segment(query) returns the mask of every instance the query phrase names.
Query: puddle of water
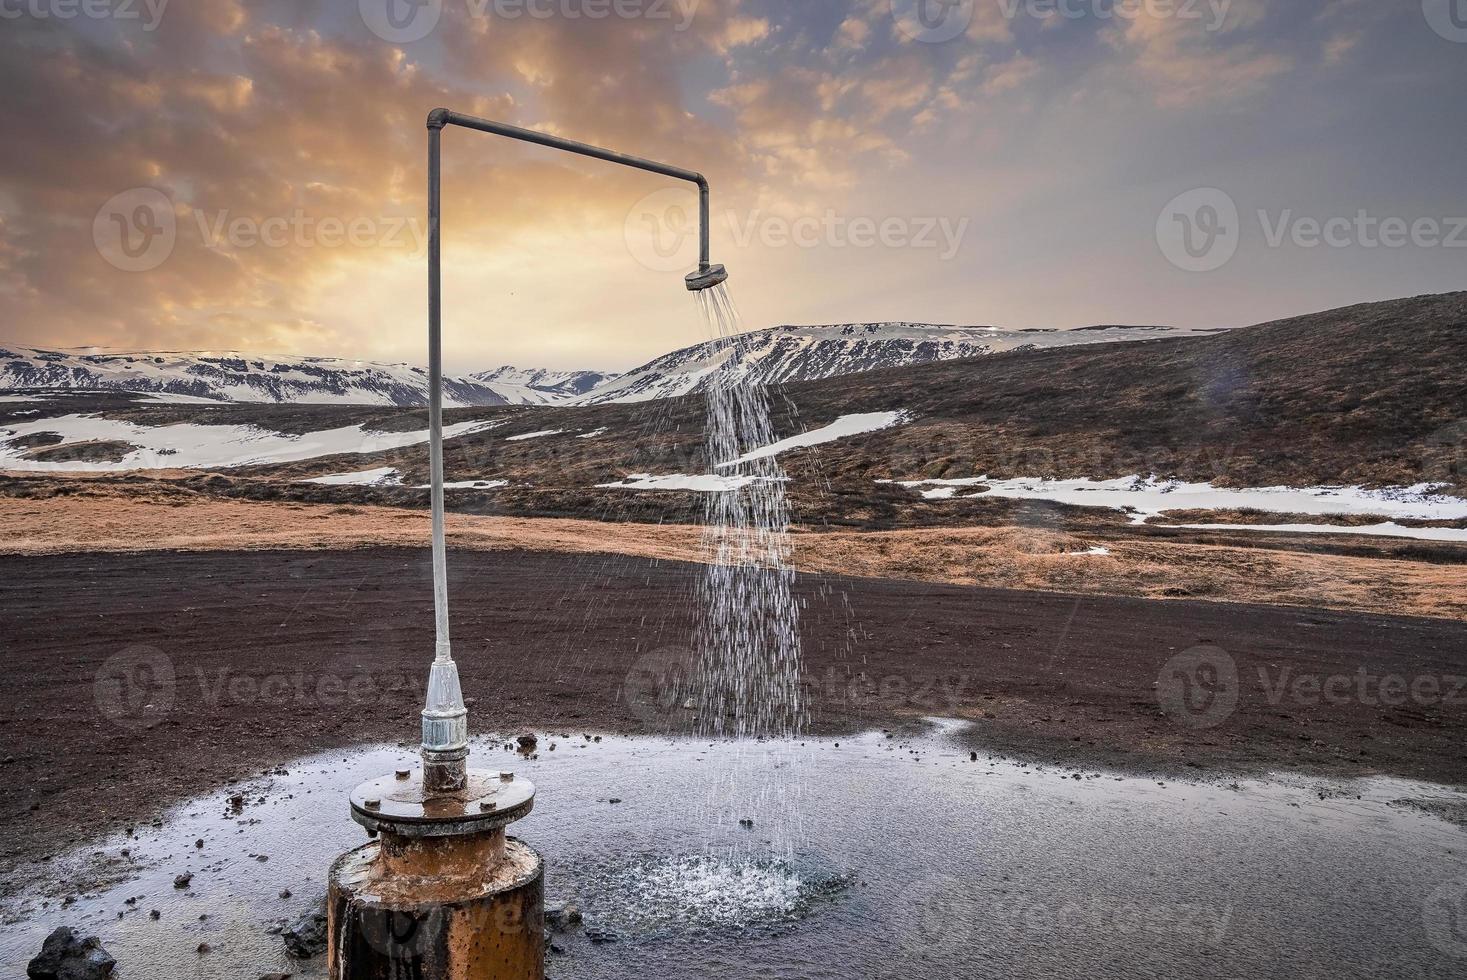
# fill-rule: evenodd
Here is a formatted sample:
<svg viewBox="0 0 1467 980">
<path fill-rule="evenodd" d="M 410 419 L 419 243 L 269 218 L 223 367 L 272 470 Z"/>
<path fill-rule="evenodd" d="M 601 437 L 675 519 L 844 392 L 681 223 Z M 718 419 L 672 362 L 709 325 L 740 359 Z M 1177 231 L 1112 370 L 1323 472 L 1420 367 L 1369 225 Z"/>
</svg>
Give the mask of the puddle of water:
<svg viewBox="0 0 1467 980">
<path fill-rule="evenodd" d="M 863 738 L 780 743 L 542 737 L 539 758 L 525 761 L 496 742 L 475 746 L 477 765 L 515 769 L 538 785 L 537 810 L 513 829 L 546 856 L 548 898 L 575 901 L 585 912 L 584 928 L 556 935 L 548 972 L 557 979 L 666 977 L 802 978 L 1027 976 L 1060 977 L 1460 977 L 1467 968 L 1462 898 L 1467 892 L 1467 839 L 1459 829 L 1398 800 L 1466 796 L 1419 784 L 1381 779 L 1329 784 L 1299 779 L 1220 786 L 1173 784 L 970 757 L 939 727 L 924 739 Z M 290 961 L 269 924 L 298 914 L 323 892 L 328 863 L 365 838 L 347 816 L 348 788 L 413 758 L 409 749 L 376 748 L 303 759 L 243 790 L 238 787 L 181 806 L 162 823 L 59 858 L 46 875 L 52 881 L 84 868 L 128 872 L 129 881 L 98 888 L 66 908 L 40 908 L 45 882 L 21 897 L 0 939 L 0 971 L 19 976 L 49 930 L 62 923 L 100 937 L 119 962 L 118 978 L 254 977 L 273 971 L 320 977 L 324 963 Z M 193 873 L 188 888 L 174 889 L 175 875 Z M 781 819 L 789 805 L 798 806 L 800 822 Z M 798 790 L 770 794 L 772 781 Z"/>
</svg>

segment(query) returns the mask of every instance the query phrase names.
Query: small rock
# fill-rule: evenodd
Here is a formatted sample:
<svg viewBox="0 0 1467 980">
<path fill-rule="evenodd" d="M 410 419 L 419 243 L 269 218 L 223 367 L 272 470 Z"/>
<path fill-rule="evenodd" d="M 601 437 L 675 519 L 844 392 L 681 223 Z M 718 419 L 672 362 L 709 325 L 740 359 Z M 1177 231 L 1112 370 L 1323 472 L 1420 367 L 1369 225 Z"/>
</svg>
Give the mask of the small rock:
<svg viewBox="0 0 1467 980">
<path fill-rule="evenodd" d="M 521 751 L 531 751 L 538 745 L 538 739 L 533 733 L 517 736 L 516 742 Z"/>
<path fill-rule="evenodd" d="M 207 943 L 200 943 L 195 951 L 201 955 L 211 952 L 211 946 Z"/>
<path fill-rule="evenodd" d="M 202 849 L 204 845 L 204 840 L 202 838 L 195 840 L 195 845 L 196 849 Z"/>
<path fill-rule="evenodd" d="M 283 889 L 279 894 L 280 899 L 288 899 L 292 897 L 292 892 L 288 889 Z"/>
<path fill-rule="evenodd" d="M 193 877 L 192 873 L 186 872 L 176 876 L 173 883 L 174 889 L 184 889 L 189 886 Z"/>
<path fill-rule="evenodd" d="M 99 940 L 93 936 L 79 941 L 68 927 L 60 927 L 51 933 L 44 942 L 41 953 L 30 961 L 27 968 L 27 977 L 31 980 L 102 980 L 112 975 L 116 962 L 101 946 Z"/>
<path fill-rule="evenodd" d="M 161 914 L 160 910 L 154 909 L 149 912 L 150 919 L 157 920 L 161 918 Z"/>
<path fill-rule="evenodd" d="M 306 913 L 283 929 L 281 933 L 288 953 L 297 959 L 309 959 L 325 951 L 327 947 L 327 919 L 323 901 L 320 907 Z"/>
<path fill-rule="evenodd" d="M 578 907 L 572 903 L 566 902 L 552 902 L 545 905 L 545 921 L 555 931 L 563 931 L 582 922 L 582 914 Z"/>
<path fill-rule="evenodd" d="M 746 829 L 752 829 L 754 825 L 754 820 L 750 818 L 743 818 L 738 821 L 740 826 Z"/>
<path fill-rule="evenodd" d="M 623 801 L 619 798 L 613 798 L 615 797 L 609 799 L 609 803 L 614 805 L 615 804 L 619 804 Z"/>
<path fill-rule="evenodd" d="M 619 938 L 614 931 L 592 927 L 585 930 L 586 935 L 594 944 L 599 944 L 616 942 Z"/>
</svg>

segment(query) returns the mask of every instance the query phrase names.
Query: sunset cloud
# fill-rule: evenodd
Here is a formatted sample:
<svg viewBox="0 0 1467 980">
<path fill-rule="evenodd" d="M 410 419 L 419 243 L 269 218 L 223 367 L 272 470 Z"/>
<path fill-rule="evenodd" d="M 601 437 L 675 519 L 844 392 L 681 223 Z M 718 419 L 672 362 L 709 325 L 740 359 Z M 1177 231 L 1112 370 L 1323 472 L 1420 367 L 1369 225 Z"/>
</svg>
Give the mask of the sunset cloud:
<svg viewBox="0 0 1467 980">
<path fill-rule="evenodd" d="M 1262 181 L 1258 161 L 1332 149 L 1346 160 L 1368 131 L 1317 127 L 1348 113 L 1369 121 L 1384 77 L 1411 113 L 1428 174 L 1413 183 L 1444 212 L 1454 199 L 1438 134 L 1461 120 L 1446 93 L 1461 91 L 1463 52 L 1409 17 L 1376 4 L 1233 0 L 1222 24 L 1162 16 L 1033 18 L 1022 3 L 976 0 L 958 37 L 930 44 L 897 27 L 889 0 L 807 5 L 761 0 L 673 4 L 674 17 L 503 16 L 487 5 L 448 2 L 430 34 L 399 45 L 374 34 L 351 4 L 204 0 L 171 3 L 153 31 L 135 23 L 5 20 L 0 109 L 0 309 L 6 341 L 31 344 L 233 348 L 420 359 L 423 298 L 424 115 L 440 104 L 705 170 L 715 186 L 715 236 L 754 327 L 787 320 L 893 318 L 1044 322 L 1121 317 L 1149 294 L 1156 304 L 1135 314 L 1156 321 L 1194 310 L 1160 292 L 1121 286 L 1155 258 L 1146 218 L 1118 209 L 1106 219 L 1118 238 L 1081 268 L 1113 269 L 1107 288 L 1034 263 L 1000 282 L 989 241 L 1002 240 L 1009 255 L 1054 249 L 1066 215 L 1032 210 L 1082 192 L 1097 208 L 1155 182 L 1141 206 L 1156 210 L 1184 183 L 1287 185 L 1292 171 Z M 550 358 L 560 366 L 624 367 L 690 337 L 686 298 L 633 255 L 638 203 L 669 186 L 659 178 L 471 133 L 445 136 L 446 234 L 454 332 L 450 356 L 467 365 Z M 776 215 L 788 220 L 830 211 L 842 216 L 969 218 L 975 239 L 942 264 L 915 250 L 777 249 L 755 235 L 742 245 L 727 230 Z M 95 237 L 117 232 L 119 219 L 141 241 L 169 226 L 172 249 L 154 268 L 127 272 Z M 161 194 L 160 225 L 133 225 L 139 193 Z M 1253 163 L 1240 157 L 1233 120 L 1255 112 Z M 1387 194 L 1388 176 L 1359 172 L 1354 195 Z M 1217 142 L 1210 170 L 1179 158 L 1206 158 L 1198 133 Z M 1313 129 L 1316 142 L 1300 150 L 1295 134 Z M 1157 171 L 1168 158 L 1181 168 L 1173 179 Z M 575 262 L 576 286 L 565 285 L 565 263 Z"/>
</svg>

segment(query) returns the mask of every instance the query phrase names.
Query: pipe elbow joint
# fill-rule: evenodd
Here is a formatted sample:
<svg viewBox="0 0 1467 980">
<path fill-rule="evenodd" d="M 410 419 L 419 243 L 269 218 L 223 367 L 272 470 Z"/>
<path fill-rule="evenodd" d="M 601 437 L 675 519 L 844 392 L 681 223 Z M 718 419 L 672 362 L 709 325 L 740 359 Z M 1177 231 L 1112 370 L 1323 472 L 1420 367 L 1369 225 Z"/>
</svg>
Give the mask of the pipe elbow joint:
<svg viewBox="0 0 1467 980">
<path fill-rule="evenodd" d="M 442 129 L 448 122 L 451 114 L 449 109 L 439 107 L 431 110 L 428 115 L 426 124 L 428 129 Z"/>
</svg>

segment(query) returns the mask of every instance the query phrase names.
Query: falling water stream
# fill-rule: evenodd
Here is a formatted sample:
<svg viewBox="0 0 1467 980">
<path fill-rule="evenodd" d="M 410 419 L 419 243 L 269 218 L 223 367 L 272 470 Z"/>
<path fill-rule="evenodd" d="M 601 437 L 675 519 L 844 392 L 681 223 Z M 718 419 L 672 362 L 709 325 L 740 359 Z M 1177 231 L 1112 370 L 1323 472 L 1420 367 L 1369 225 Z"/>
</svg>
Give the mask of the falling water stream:
<svg viewBox="0 0 1467 980">
<path fill-rule="evenodd" d="M 707 387 L 707 450 L 711 472 L 729 479 L 727 488 L 707 495 L 704 540 L 708 561 L 699 590 L 695 621 L 695 700 L 702 733 L 714 737 L 785 738 L 800 735 L 806 721 L 801 697 L 799 611 L 792 593 L 793 576 L 785 473 L 774 455 L 748 458 L 754 451 L 775 442 L 767 391 L 751 372 L 743 370 L 733 347 L 740 343 L 738 315 L 723 284 L 696 294 L 706 324 L 726 350 Z"/>
</svg>

